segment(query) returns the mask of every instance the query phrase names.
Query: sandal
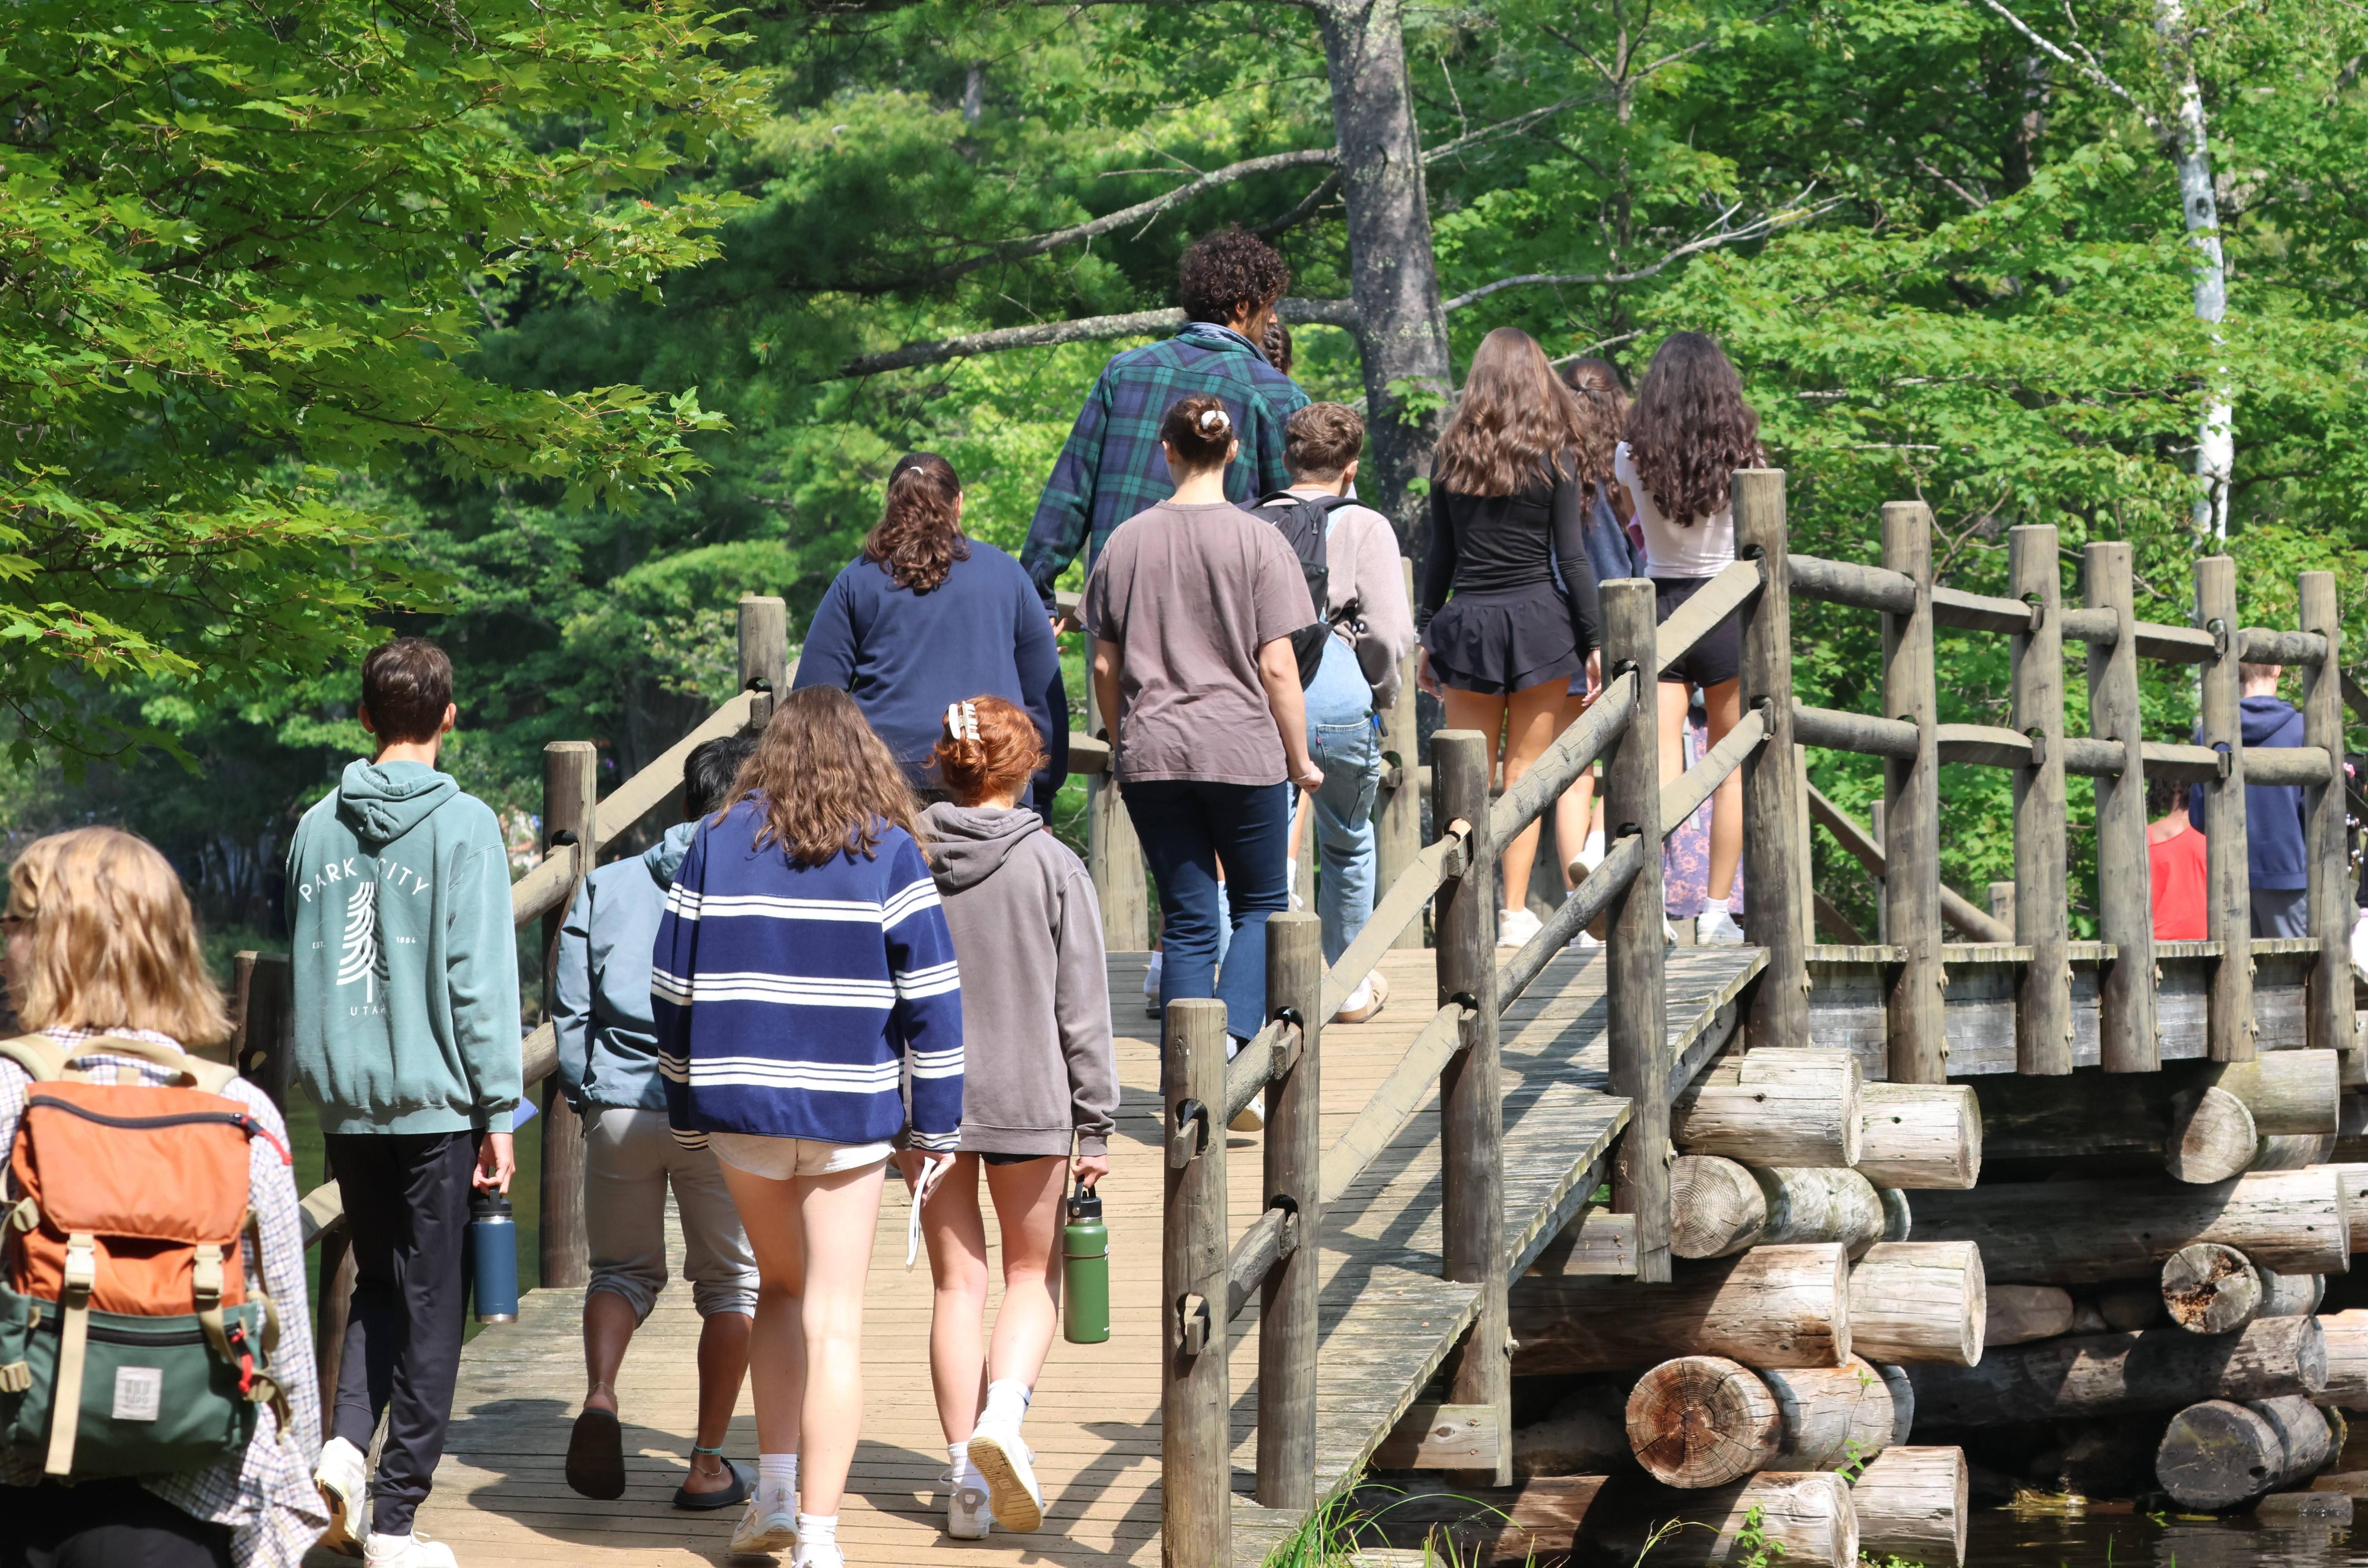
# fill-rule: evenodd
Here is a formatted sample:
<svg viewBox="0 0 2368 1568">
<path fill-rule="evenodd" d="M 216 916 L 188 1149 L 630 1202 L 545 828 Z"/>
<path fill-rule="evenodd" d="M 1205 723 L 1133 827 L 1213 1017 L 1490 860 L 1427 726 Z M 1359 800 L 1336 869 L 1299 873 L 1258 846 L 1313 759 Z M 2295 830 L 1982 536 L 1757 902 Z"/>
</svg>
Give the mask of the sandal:
<svg viewBox="0 0 2368 1568">
<path fill-rule="evenodd" d="M 610 1501 L 623 1495 L 626 1483 L 620 1420 L 613 1412 L 586 1408 L 578 1415 L 572 1431 L 565 1461 L 565 1478 L 572 1490 L 589 1498 Z"/>
<path fill-rule="evenodd" d="M 753 1495 L 757 1481 L 757 1472 L 742 1462 L 726 1460 L 723 1463 L 732 1479 L 732 1484 L 712 1492 L 692 1493 L 685 1486 L 677 1488 L 673 1497 L 673 1507 L 685 1511 L 715 1511 L 737 1506 L 745 1503 Z M 707 1453 L 720 1456 L 720 1450 L 693 1448 L 694 1454 Z"/>
</svg>

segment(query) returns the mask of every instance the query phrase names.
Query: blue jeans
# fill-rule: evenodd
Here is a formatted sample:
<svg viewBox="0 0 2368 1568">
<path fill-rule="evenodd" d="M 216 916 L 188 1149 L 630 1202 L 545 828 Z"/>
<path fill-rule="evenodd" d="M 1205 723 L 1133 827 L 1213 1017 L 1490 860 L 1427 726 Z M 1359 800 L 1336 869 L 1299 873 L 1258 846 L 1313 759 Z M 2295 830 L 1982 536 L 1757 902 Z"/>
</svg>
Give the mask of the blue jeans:
<svg viewBox="0 0 2368 1568">
<path fill-rule="evenodd" d="M 1286 785 L 1258 786 L 1187 780 L 1127 782 L 1121 792 L 1160 897 L 1165 918 L 1160 1008 L 1178 998 L 1219 997 L 1226 1006 L 1228 1032 L 1245 1039 L 1256 1035 L 1266 1020 L 1266 919 L 1286 908 L 1290 790 Z M 1231 938 L 1219 970 L 1220 936 L 1229 923 Z M 1227 880 L 1221 890 L 1215 872 L 1222 857 Z"/>
<path fill-rule="evenodd" d="M 1316 898 L 1326 964 L 1335 963 L 1366 924 L 1372 908 L 1376 877 L 1376 832 L 1372 814 L 1382 767 L 1381 747 L 1372 715 L 1372 693 L 1349 648 L 1336 639 L 1327 649 L 1322 669 L 1306 692 L 1309 750 L 1326 782 L 1313 798 L 1314 825 L 1321 869 Z"/>
</svg>

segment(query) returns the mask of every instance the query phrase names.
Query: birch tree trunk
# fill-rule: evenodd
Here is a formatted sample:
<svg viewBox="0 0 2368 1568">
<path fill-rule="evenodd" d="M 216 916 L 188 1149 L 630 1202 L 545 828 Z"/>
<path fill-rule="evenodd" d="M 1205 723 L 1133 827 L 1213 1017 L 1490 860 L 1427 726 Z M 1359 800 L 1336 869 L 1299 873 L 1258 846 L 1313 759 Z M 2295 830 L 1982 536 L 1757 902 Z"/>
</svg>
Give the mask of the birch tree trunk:
<svg viewBox="0 0 2368 1568">
<path fill-rule="evenodd" d="M 2212 340 L 2216 349 L 2223 341 L 2216 328 L 2225 317 L 2226 299 L 2226 271 L 2209 143 L 2209 126 L 2192 59 L 2192 32 L 2181 0 L 2156 0 L 2156 28 L 2161 43 L 2164 66 L 2178 93 L 2177 118 L 2169 149 L 2178 173 L 2186 231 L 2198 253 L 2192 288 L 2194 314 L 2214 326 Z M 2207 399 L 2199 432 L 2196 472 L 2201 489 L 2192 507 L 2192 529 L 2199 542 L 2226 540 L 2234 461 L 2233 404 L 2228 367 L 2215 363 L 2209 371 Z"/>
<path fill-rule="evenodd" d="M 1452 390 L 1448 336 L 1439 288 L 1425 179 L 1404 48 L 1401 0 L 1334 0 L 1315 9 L 1326 54 L 1343 183 L 1353 295 L 1358 310 L 1367 417 L 1380 509 L 1394 519 L 1404 545 L 1411 549 L 1425 509 L 1411 483 L 1428 477 L 1440 414 L 1437 406 Z"/>
</svg>

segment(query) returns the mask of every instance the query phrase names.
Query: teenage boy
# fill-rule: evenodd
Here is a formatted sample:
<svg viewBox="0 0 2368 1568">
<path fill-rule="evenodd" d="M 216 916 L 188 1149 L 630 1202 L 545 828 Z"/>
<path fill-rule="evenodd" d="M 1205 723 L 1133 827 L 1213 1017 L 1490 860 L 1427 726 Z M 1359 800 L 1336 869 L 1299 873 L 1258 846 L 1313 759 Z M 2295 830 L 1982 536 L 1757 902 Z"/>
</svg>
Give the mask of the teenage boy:
<svg viewBox="0 0 2368 1568">
<path fill-rule="evenodd" d="M 590 1271 L 582 1323 L 589 1388 L 570 1440 L 564 1475 L 575 1492 L 603 1500 L 623 1495 L 626 1479 L 615 1381 L 628 1345 L 666 1282 L 666 1199 L 671 1186 L 685 1238 L 684 1273 L 702 1324 L 698 1347 L 699 1419 L 688 1477 L 674 1494 L 676 1508 L 702 1511 L 737 1507 L 751 1495 L 757 1473 L 721 1453 L 746 1371 L 759 1272 L 713 1152 L 681 1145 L 669 1131 L 652 1005 L 653 950 L 670 887 L 702 819 L 725 803 L 741 764 L 755 748 L 754 738 L 733 736 L 702 743 L 685 760 L 685 819 L 643 855 L 601 867 L 588 875 L 563 926 L 557 955 L 553 1009 L 560 1085 L 585 1124 L 586 1142 L 584 1203 Z"/>
<path fill-rule="evenodd" d="M 1308 400 L 1303 390 L 1269 362 L 1261 347 L 1290 280 L 1288 267 L 1270 246 L 1234 224 L 1201 238 L 1186 251 L 1179 267 L 1180 300 L 1188 322 L 1173 338 L 1121 353 L 1108 362 L 1077 417 L 1041 500 L 1020 557 L 1049 613 L 1054 605 L 1054 582 L 1085 548 L 1089 566 L 1116 526 L 1173 494 L 1175 484 L 1165 461 L 1157 429 L 1168 408 L 1186 394 L 1207 392 L 1224 400 L 1241 449 L 1225 477 L 1226 498 L 1242 505 L 1290 483 L 1284 459 L 1284 421 Z"/>
<path fill-rule="evenodd" d="M 2247 784 L 2245 793 L 2246 837 L 2248 858 L 2249 935 L 2257 938 L 2309 936 L 2307 908 L 2308 855 L 2302 787 Z M 2303 746 L 2305 724 L 2300 711 L 2277 696 L 2283 675 L 2282 665 L 2240 663 L 2240 740 L 2247 748 Z M 2190 815 L 2194 827 L 2203 828 L 2203 785 L 2192 790 Z"/>
<path fill-rule="evenodd" d="M 1335 963 L 1371 917 L 1376 881 L 1376 831 L 1372 814 L 1383 765 L 1379 713 L 1396 699 L 1402 662 L 1417 637 L 1395 529 L 1383 515 L 1352 500 L 1365 430 L 1360 415 L 1344 404 L 1314 402 L 1289 415 L 1283 446 L 1292 485 L 1258 503 L 1258 515 L 1280 518 L 1296 513 L 1321 516 L 1327 574 L 1326 619 L 1334 630 L 1316 676 L 1305 690 L 1309 754 L 1324 773 L 1325 784 L 1310 797 L 1322 869 L 1316 896 L 1326 963 Z M 1386 984 L 1377 970 L 1362 978 L 1337 1016 L 1339 1022 L 1363 1022 L 1379 1013 L 1387 999 Z"/>
<path fill-rule="evenodd" d="M 507 853 L 495 813 L 434 766 L 455 719 L 450 660 L 432 642 L 405 637 L 375 648 L 363 662 L 360 722 L 377 743 L 373 759 L 348 764 L 337 788 L 303 815 L 290 850 L 287 904 L 291 920 L 295 1077 L 318 1105 L 331 1174 L 338 1182 L 358 1272 L 329 1436 L 314 1474 L 334 1519 L 323 1544 L 392 1568 L 456 1568 L 451 1550 L 413 1530 L 444 1443 L 463 1331 L 463 1247 L 472 1187 L 507 1190 L 514 1166 L 510 1129 L 521 1085 L 519 1002 Z M 388 1425 L 367 1522 L 365 1456 L 382 1412 Z"/>
</svg>

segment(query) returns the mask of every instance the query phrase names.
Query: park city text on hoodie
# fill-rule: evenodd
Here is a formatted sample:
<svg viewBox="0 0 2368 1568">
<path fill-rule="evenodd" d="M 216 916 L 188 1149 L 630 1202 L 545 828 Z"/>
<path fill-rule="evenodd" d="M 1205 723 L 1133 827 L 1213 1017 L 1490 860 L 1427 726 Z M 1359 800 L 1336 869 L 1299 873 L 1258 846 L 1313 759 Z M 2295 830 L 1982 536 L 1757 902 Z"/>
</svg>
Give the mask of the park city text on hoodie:
<svg viewBox="0 0 2368 1568">
<path fill-rule="evenodd" d="M 338 789 L 304 813 L 289 858 L 287 904 L 292 937 L 295 1075 L 319 1105 L 324 1133 L 443 1133 L 472 1130 L 507 1131 L 521 1088 L 520 1011 L 507 858 L 495 813 L 447 776 L 421 763 L 354 761 L 346 768 Z"/>
</svg>

